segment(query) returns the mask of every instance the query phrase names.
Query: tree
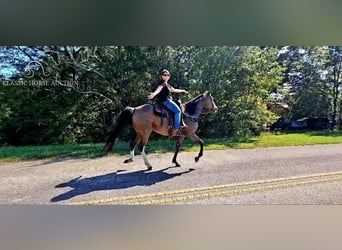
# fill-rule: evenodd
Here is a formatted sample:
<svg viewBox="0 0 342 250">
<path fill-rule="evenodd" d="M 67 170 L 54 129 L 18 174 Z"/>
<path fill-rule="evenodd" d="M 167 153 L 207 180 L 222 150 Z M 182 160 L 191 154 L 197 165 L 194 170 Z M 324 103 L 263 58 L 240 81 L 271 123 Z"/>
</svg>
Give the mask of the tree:
<svg viewBox="0 0 342 250">
<path fill-rule="evenodd" d="M 341 87 L 342 85 L 342 46 L 328 46 L 329 56 L 329 60 L 326 65 L 327 70 L 326 79 L 327 82 L 330 86 L 332 98 L 332 113 L 331 118 L 334 126 L 337 119 L 339 123 L 338 126 L 341 127 L 342 109 Z M 339 112 L 338 114 L 338 110 L 340 110 Z"/>
</svg>

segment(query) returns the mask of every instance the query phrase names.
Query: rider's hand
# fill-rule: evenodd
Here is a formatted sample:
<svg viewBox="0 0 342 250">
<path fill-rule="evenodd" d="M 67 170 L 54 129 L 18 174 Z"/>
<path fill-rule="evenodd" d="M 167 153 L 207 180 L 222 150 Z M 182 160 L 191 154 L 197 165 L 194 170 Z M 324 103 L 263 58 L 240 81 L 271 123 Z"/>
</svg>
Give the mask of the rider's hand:
<svg viewBox="0 0 342 250">
<path fill-rule="evenodd" d="M 155 96 L 153 92 L 149 93 L 150 94 L 146 97 L 149 99 L 153 99 Z"/>
</svg>

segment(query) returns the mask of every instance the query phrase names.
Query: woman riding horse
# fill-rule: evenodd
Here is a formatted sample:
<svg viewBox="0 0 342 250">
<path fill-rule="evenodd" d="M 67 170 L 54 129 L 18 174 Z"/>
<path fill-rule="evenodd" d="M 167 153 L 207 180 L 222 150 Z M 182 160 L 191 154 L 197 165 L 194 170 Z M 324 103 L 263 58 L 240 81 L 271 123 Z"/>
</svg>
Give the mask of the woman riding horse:
<svg viewBox="0 0 342 250">
<path fill-rule="evenodd" d="M 134 153 L 136 145 L 139 143 L 139 149 L 144 160 L 144 162 L 148 169 L 151 170 L 152 166 L 147 159 L 145 151 L 145 147 L 149 139 L 150 134 L 153 132 L 160 134 L 164 136 L 169 136 L 169 132 L 167 118 L 158 116 L 154 112 L 154 105 L 149 104 L 145 104 L 134 108 L 132 107 L 126 107 L 121 113 L 118 118 L 116 126 L 111 132 L 110 130 L 106 143 L 105 148 L 107 152 L 111 151 L 116 138 L 121 130 L 126 124 L 128 122 L 132 125 L 136 133 L 134 139 L 130 141 L 130 158 L 124 161 L 126 163 L 132 162 L 134 158 Z M 181 135 L 177 137 L 176 149 L 172 161 L 176 166 L 180 166 L 176 159 L 181 145 L 186 137 L 200 145 L 200 151 L 197 157 L 195 157 L 195 162 L 198 162 L 199 158 L 203 155 L 203 147 L 204 143 L 195 133 L 198 127 L 198 123 L 199 117 L 203 110 L 204 109 L 209 111 L 216 112 L 218 109 L 209 91 L 207 91 L 192 100 L 184 104 L 184 121 L 186 125 Z M 171 135 L 176 136 L 178 132 L 174 129 Z"/>
<path fill-rule="evenodd" d="M 171 92 L 176 93 L 189 93 L 186 90 L 173 88 L 168 82 L 170 78 L 170 74 L 168 70 L 164 69 L 162 72 L 162 78 L 158 85 L 157 89 L 153 92 L 148 95 L 148 99 L 153 99 L 156 95 L 158 98 L 158 103 L 160 103 L 164 105 L 170 110 L 174 113 L 175 127 L 176 131 L 176 135 L 179 136 L 184 128 L 184 126 L 180 126 L 181 122 L 181 110 L 179 106 L 172 100 L 172 96 L 170 94 Z"/>
</svg>

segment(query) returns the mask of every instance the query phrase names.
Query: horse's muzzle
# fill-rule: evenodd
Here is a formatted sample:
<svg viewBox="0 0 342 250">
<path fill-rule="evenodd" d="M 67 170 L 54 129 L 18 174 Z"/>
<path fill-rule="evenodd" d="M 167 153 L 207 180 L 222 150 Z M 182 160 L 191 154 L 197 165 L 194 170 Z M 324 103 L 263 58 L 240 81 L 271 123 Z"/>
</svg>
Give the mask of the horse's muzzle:
<svg viewBox="0 0 342 250">
<path fill-rule="evenodd" d="M 216 105 L 213 107 L 213 111 L 214 113 L 218 112 L 218 107 Z"/>
</svg>

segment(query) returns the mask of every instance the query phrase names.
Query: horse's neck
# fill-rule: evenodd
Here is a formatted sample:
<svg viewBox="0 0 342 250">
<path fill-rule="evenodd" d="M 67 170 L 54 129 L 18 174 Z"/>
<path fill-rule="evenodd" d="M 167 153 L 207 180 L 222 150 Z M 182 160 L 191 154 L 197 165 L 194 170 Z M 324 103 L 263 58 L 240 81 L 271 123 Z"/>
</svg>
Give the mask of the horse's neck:
<svg viewBox="0 0 342 250">
<path fill-rule="evenodd" d="M 201 100 L 199 101 L 198 101 L 195 112 L 195 116 L 198 117 L 199 117 L 202 112 L 203 108 L 202 102 L 204 101 Z"/>
<path fill-rule="evenodd" d="M 202 112 L 203 109 L 202 100 L 199 100 L 196 104 L 196 106 L 194 110 L 196 110 L 191 114 L 190 115 L 191 117 L 198 118 Z"/>
</svg>

